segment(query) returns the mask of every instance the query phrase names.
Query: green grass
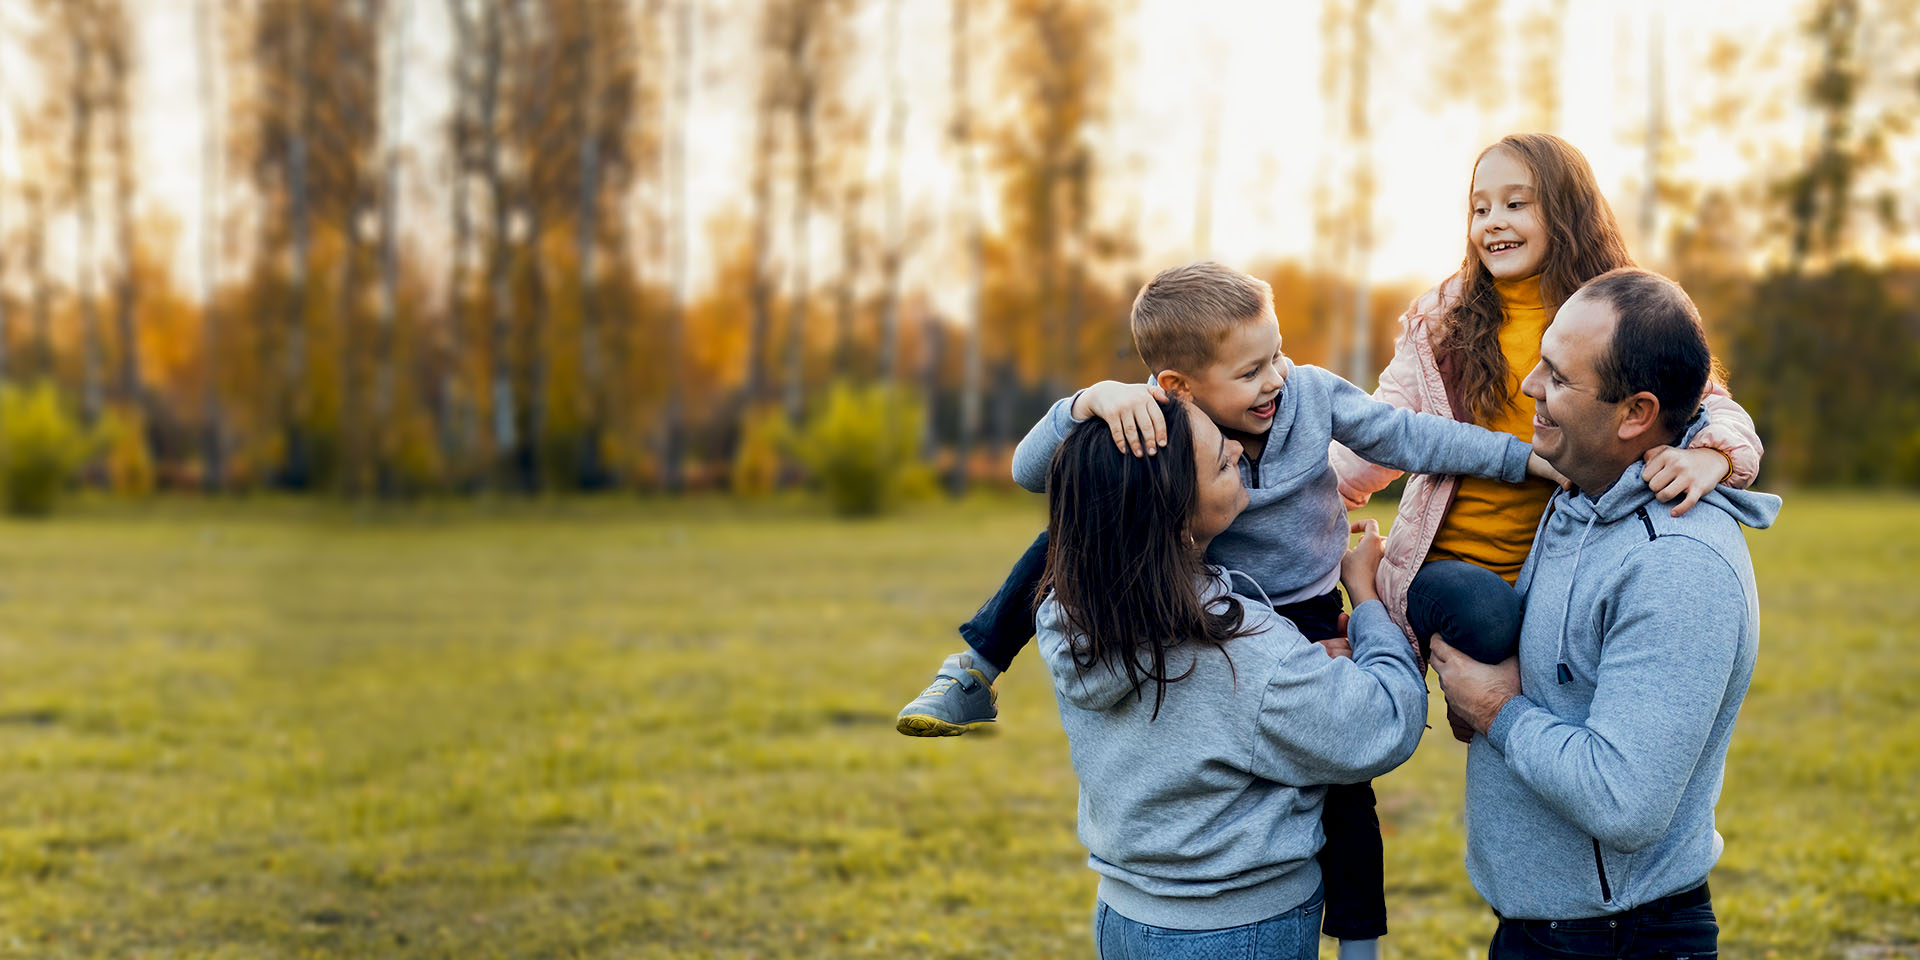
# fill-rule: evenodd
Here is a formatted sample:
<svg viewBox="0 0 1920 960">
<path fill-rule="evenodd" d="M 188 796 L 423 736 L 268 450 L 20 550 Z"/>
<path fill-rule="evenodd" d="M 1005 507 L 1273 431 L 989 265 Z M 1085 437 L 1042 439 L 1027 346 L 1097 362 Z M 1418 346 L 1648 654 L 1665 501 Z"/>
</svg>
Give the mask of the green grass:
<svg viewBox="0 0 1920 960">
<path fill-rule="evenodd" d="M 891 717 L 955 643 L 950 627 L 982 599 L 1041 522 L 1035 499 L 988 498 L 849 525 L 801 504 L 579 502 L 365 511 L 284 503 L 88 506 L 45 523 L 0 523 L 0 956 L 39 957 L 1049 957 L 1086 957 L 1094 882 L 1074 833 L 1075 784 L 1044 675 L 1023 661 L 1000 682 L 1002 721 L 992 735 L 920 742 L 895 735 Z M 1718 815 L 1728 851 L 1712 877 L 1726 957 L 1920 958 L 1920 551 L 1920 499 L 1808 493 L 1790 497 L 1779 528 L 1750 536 L 1765 601 L 1761 664 L 1739 726 Z M 1482 957 L 1493 919 L 1464 879 L 1460 825 L 1463 749 L 1448 738 L 1437 722 L 1411 763 L 1380 781 L 1395 957 Z"/>
</svg>

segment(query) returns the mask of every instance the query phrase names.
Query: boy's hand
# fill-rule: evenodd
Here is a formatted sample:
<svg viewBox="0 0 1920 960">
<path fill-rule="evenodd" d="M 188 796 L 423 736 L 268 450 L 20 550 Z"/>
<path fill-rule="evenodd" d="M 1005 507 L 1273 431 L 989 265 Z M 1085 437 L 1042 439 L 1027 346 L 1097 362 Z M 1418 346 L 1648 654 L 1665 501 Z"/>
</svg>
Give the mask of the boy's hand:
<svg viewBox="0 0 1920 960">
<path fill-rule="evenodd" d="M 1531 453 L 1528 458 L 1527 471 L 1529 475 L 1546 479 L 1556 483 L 1562 490 L 1571 490 L 1572 482 L 1536 453 Z"/>
<path fill-rule="evenodd" d="M 1360 534 L 1360 539 L 1344 556 L 1341 563 L 1341 580 L 1354 607 L 1378 598 L 1375 583 L 1379 566 L 1383 557 L 1383 543 L 1376 520 L 1368 519 L 1363 521 L 1350 523 L 1349 532 Z"/>
<path fill-rule="evenodd" d="M 1316 642 L 1322 645 L 1330 658 L 1337 658 L 1344 657 L 1351 659 L 1353 655 L 1350 641 L 1344 637 L 1331 637 Z"/>
<path fill-rule="evenodd" d="M 1079 421 L 1095 415 L 1108 424 L 1117 447 L 1123 453 L 1130 452 L 1137 457 L 1155 454 L 1166 442 L 1166 425 L 1159 404 L 1167 401 L 1166 392 L 1156 384 L 1132 384 L 1103 380 L 1083 390 L 1073 405 L 1072 416 Z"/>
<path fill-rule="evenodd" d="M 1662 503 L 1680 497 L 1682 501 L 1671 509 L 1671 515 L 1677 517 L 1687 512 L 1697 501 L 1732 473 L 1732 462 L 1724 453 L 1709 447 L 1682 449 L 1664 445 L 1649 449 L 1644 455 L 1643 478 Z"/>
</svg>

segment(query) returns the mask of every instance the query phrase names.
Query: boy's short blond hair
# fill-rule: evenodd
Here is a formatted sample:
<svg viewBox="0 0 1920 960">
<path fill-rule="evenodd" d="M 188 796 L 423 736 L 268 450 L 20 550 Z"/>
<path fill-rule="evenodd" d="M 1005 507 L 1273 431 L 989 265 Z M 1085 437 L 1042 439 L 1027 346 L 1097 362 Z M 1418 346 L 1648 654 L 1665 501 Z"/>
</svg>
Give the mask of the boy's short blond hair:
<svg viewBox="0 0 1920 960">
<path fill-rule="evenodd" d="M 1269 283 L 1210 261 L 1163 270 L 1139 290 L 1131 310 L 1131 331 L 1137 351 L 1154 375 L 1170 368 L 1196 374 L 1211 364 L 1218 343 L 1240 324 L 1271 315 L 1272 293 Z"/>
</svg>

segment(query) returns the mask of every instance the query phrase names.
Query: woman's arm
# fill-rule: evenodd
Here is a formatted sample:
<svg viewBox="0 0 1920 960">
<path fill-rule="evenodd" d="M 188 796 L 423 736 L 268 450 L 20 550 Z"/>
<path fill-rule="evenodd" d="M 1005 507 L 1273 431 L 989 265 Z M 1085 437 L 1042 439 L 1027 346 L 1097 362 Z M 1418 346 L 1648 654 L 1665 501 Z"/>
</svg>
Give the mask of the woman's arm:
<svg viewBox="0 0 1920 960">
<path fill-rule="evenodd" d="M 1424 731 L 1427 709 L 1425 681 L 1402 632 L 1394 625 L 1372 589 L 1384 548 L 1374 520 L 1349 525 L 1361 539 L 1342 561 L 1342 577 L 1356 606 L 1347 628 L 1353 645 L 1352 659 L 1329 657 L 1317 645 L 1309 644 L 1287 620 L 1271 618 L 1272 641 L 1287 645 L 1263 696 L 1251 771 L 1264 778 L 1295 785 L 1360 782 L 1397 767 L 1411 755 Z"/>
</svg>

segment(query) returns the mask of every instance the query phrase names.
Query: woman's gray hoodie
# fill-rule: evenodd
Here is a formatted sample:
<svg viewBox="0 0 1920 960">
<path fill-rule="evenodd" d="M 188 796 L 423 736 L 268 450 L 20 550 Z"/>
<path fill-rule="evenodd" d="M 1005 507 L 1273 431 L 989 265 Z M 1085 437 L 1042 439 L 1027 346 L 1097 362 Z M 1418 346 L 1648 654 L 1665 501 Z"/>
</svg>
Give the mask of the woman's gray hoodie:
<svg viewBox="0 0 1920 960">
<path fill-rule="evenodd" d="M 1136 922 L 1181 929 L 1212 929 L 1256 922 L 1297 906 L 1312 896 L 1321 879 L 1315 856 L 1324 839 L 1320 823 L 1326 783 L 1360 783 L 1404 763 L 1418 745 L 1427 715 L 1426 687 L 1409 644 L 1378 601 L 1360 605 L 1350 621 L 1354 658 L 1332 658 L 1261 601 L 1241 598 L 1246 625 L 1254 631 L 1221 647 L 1189 642 L 1170 648 L 1167 671 L 1175 677 L 1192 665 L 1192 675 L 1170 684 L 1156 720 L 1152 684 L 1136 691 L 1121 672 L 1102 664 L 1079 668 L 1062 610 L 1050 595 L 1038 611 L 1037 645 L 1050 669 L 1079 784 L 1079 837 L 1090 853 L 1089 866 L 1102 876 L 1098 895 L 1108 906 Z M 1228 593 L 1225 575 L 1206 579 L 1201 592 L 1209 601 Z"/>
<path fill-rule="evenodd" d="M 1759 605 L 1742 526 L 1770 527 L 1781 504 L 1773 495 L 1719 487 L 1678 519 L 1649 490 L 1637 461 L 1598 500 L 1562 491 L 1553 497 L 1517 583 L 1526 600 L 1519 654 L 1523 695 L 1510 701 L 1469 750 L 1467 776 L 1468 873 L 1478 890 L 1501 916 L 1529 919 L 1569 919 L 1617 913 L 1703 883 L 1724 846 L 1713 825 L 1730 737 L 1757 658 Z"/>
</svg>

